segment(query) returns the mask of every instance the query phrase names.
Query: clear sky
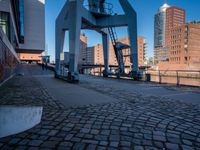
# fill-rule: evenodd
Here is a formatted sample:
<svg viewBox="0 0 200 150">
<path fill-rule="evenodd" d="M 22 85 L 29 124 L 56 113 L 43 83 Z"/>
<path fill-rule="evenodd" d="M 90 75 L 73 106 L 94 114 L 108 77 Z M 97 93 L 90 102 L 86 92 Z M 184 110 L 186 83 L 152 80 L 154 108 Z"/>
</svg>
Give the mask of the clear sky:
<svg viewBox="0 0 200 150">
<path fill-rule="evenodd" d="M 129 0 L 135 10 L 136 10 L 138 18 L 138 35 L 144 36 L 146 38 L 147 46 L 147 57 L 153 56 L 153 48 L 154 26 L 154 16 L 158 9 L 163 4 L 165 0 Z M 55 20 L 64 4 L 66 0 L 46 0 L 46 49 L 48 49 L 48 54 L 51 55 L 51 60 L 54 60 L 55 56 Z M 197 20 L 195 21 L 200 21 L 200 0 L 168 0 L 167 3 L 171 6 L 175 6 L 183 8 L 186 10 L 186 22 L 192 21 Z M 98 44 L 96 43 L 101 43 L 101 39 L 99 34 L 94 31 L 90 31 L 86 30 L 88 31 L 81 31 L 85 33 L 88 38 L 88 46 L 92 46 Z M 105 0 L 108 2 L 113 4 L 114 6 L 114 12 L 119 14 L 123 13 L 123 12 L 119 4 L 118 0 Z M 116 29 L 118 37 L 123 37 L 127 36 L 127 32 L 126 28 L 118 28 Z M 68 51 L 68 43 L 66 42 L 65 46 L 64 51 Z M 67 42 L 67 37 L 66 40 Z"/>
</svg>

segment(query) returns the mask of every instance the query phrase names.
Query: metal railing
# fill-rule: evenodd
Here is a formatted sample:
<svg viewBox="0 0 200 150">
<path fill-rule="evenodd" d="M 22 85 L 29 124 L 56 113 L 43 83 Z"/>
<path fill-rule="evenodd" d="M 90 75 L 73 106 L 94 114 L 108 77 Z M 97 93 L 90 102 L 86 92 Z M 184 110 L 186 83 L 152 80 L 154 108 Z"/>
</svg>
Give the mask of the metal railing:
<svg viewBox="0 0 200 150">
<path fill-rule="evenodd" d="M 145 72 L 146 76 L 147 78 L 148 76 L 148 81 L 150 81 L 157 82 L 161 84 L 162 83 L 170 83 L 178 85 L 176 86 L 183 85 L 200 86 L 200 69 L 199 71 L 191 70 L 157 70 L 149 70 Z"/>
</svg>

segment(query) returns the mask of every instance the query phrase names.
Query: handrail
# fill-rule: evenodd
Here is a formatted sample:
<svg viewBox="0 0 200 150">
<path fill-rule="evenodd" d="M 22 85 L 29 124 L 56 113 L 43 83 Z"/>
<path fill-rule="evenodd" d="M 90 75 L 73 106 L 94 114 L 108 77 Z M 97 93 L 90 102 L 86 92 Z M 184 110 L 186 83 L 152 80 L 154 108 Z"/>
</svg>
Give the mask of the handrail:
<svg viewBox="0 0 200 150">
<path fill-rule="evenodd" d="M 146 71 L 151 71 L 156 72 L 160 71 L 171 72 L 169 71 L 173 72 L 171 71 L 176 72 L 178 72 L 176 71 L 181 72 L 200 72 L 200 70 L 148 70 Z"/>
</svg>

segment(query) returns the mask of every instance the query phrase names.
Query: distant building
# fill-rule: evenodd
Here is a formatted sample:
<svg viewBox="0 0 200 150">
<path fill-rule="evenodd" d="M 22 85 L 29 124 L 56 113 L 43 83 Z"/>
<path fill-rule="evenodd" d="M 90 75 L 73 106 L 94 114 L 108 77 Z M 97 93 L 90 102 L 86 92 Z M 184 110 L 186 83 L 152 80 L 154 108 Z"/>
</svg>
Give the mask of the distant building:
<svg viewBox="0 0 200 150">
<path fill-rule="evenodd" d="M 154 20 L 154 57 L 155 63 L 158 63 L 160 60 L 160 54 L 162 50 L 163 52 L 163 48 L 165 45 L 165 36 L 166 20 L 166 10 L 170 7 L 169 5 L 165 3 L 165 4 L 161 6 L 156 14 L 155 13 Z"/>
<path fill-rule="evenodd" d="M 196 65 L 200 65 L 200 23 L 190 23 L 175 27 L 170 30 L 171 35 L 169 39 L 169 43 L 171 43 L 169 48 L 170 50 L 170 56 L 169 60 L 171 64 L 185 64 Z"/>
<path fill-rule="evenodd" d="M 79 55 L 80 53 L 79 58 L 79 64 L 87 64 L 87 54 L 88 56 L 87 52 L 87 48 L 88 38 L 84 35 L 86 34 L 81 34 L 80 39 L 80 51 Z"/>
<path fill-rule="evenodd" d="M 164 4 L 164 5 L 160 7 L 157 13 L 155 14 L 154 19 L 154 48 L 164 47 L 165 41 L 165 35 L 166 19 L 166 12 L 167 8 L 171 7 L 167 4 Z"/>
<path fill-rule="evenodd" d="M 102 65 L 104 64 L 103 49 L 103 45 L 101 44 L 97 44 L 97 45 L 90 47 L 87 48 L 87 60 L 88 64 L 95 65 Z"/>
<path fill-rule="evenodd" d="M 145 38 L 141 36 L 139 36 L 138 39 L 138 65 L 140 66 L 144 66 L 145 62 L 145 57 L 146 49 L 146 45 Z"/>
<path fill-rule="evenodd" d="M 87 48 L 87 57 L 86 62 L 87 60 L 88 64 L 99 64 L 103 65 L 104 64 L 103 49 L 103 45 L 101 44 L 97 44 L 96 46 L 90 47 Z M 146 47 L 145 38 L 141 36 L 138 36 L 138 62 L 139 66 L 143 66 L 144 65 L 145 57 L 145 49 Z M 111 42 L 110 41 L 109 48 L 109 64 L 112 65 L 118 65 L 114 50 Z M 124 49 L 123 51 L 124 59 L 124 63 L 126 66 L 130 66 L 131 65 L 130 58 L 130 49 Z M 129 45 L 129 41 L 128 37 L 124 37 L 126 38 L 121 38 L 117 40 L 121 42 L 127 44 Z"/>
<path fill-rule="evenodd" d="M 20 60 L 29 62 L 36 61 L 36 62 L 41 61 L 41 55 L 45 48 L 45 1 L 43 0 L 1 0 L 0 3 L 0 26 L 3 31 L 7 36 L 10 42 L 16 51 Z"/>
</svg>

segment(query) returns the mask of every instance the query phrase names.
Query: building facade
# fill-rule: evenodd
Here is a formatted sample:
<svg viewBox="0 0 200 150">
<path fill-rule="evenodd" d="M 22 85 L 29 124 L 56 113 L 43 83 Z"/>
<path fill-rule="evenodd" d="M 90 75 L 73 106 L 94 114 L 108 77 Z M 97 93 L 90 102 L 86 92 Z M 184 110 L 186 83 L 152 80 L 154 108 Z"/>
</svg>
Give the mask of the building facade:
<svg viewBox="0 0 200 150">
<path fill-rule="evenodd" d="M 0 3 L 0 26 L 5 34 L 6 34 L 10 42 L 16 51 L 21 61 L 25 61 L 30 62 L 35 61 L 37 62 L 41 60 L 41 55 L 42 53 L 45 49 L 45 0 L 1 0 Z"/>
<path fill-rule="evenodd" d="M 200 66 L 200 27 L 200 23 L 189 23 L 187 24 L 186 24 L 172 28 L 170 31 L 171 34 L 169 42 L 171 43 L 169 48 L 170 50 L 170 56 L 169 60 L 171 64 L 181 64 L 196 65 Z"/>
<path fill-rule="evenodd" d="M 184 24 L 185 24 L 185 11 L 184 9 L 173 6 L 171 7 L 169 7 L 166 11 L 166 23 L 165 27 L 166 25 L 165 30 L 165 47 L 169 48 L 167 47 L 170 46 L 171 43 L 170 42 L 171 32 L 170 32 L 172 28 L 177 27 L 175 26 L 180 26 Z"/>
<path fill-rule="evenodd" d="M 23 24 L 24 31 L 22 32 L 24 35 L 24 36 L 23 43 L 22 41 L 19 45 L 19 48 L 16 50 L 19 55 L 20 60 L 29 62 L 36 61 L 36 62 L 41 61 L 41 57 L 42 53 L 45 49 L 45 0 L 20 0 L 24 2 L 23 7 L 21 8 L 23 13 L 22 14 L 22 18 L 24 18 Z"/>
</svg>

